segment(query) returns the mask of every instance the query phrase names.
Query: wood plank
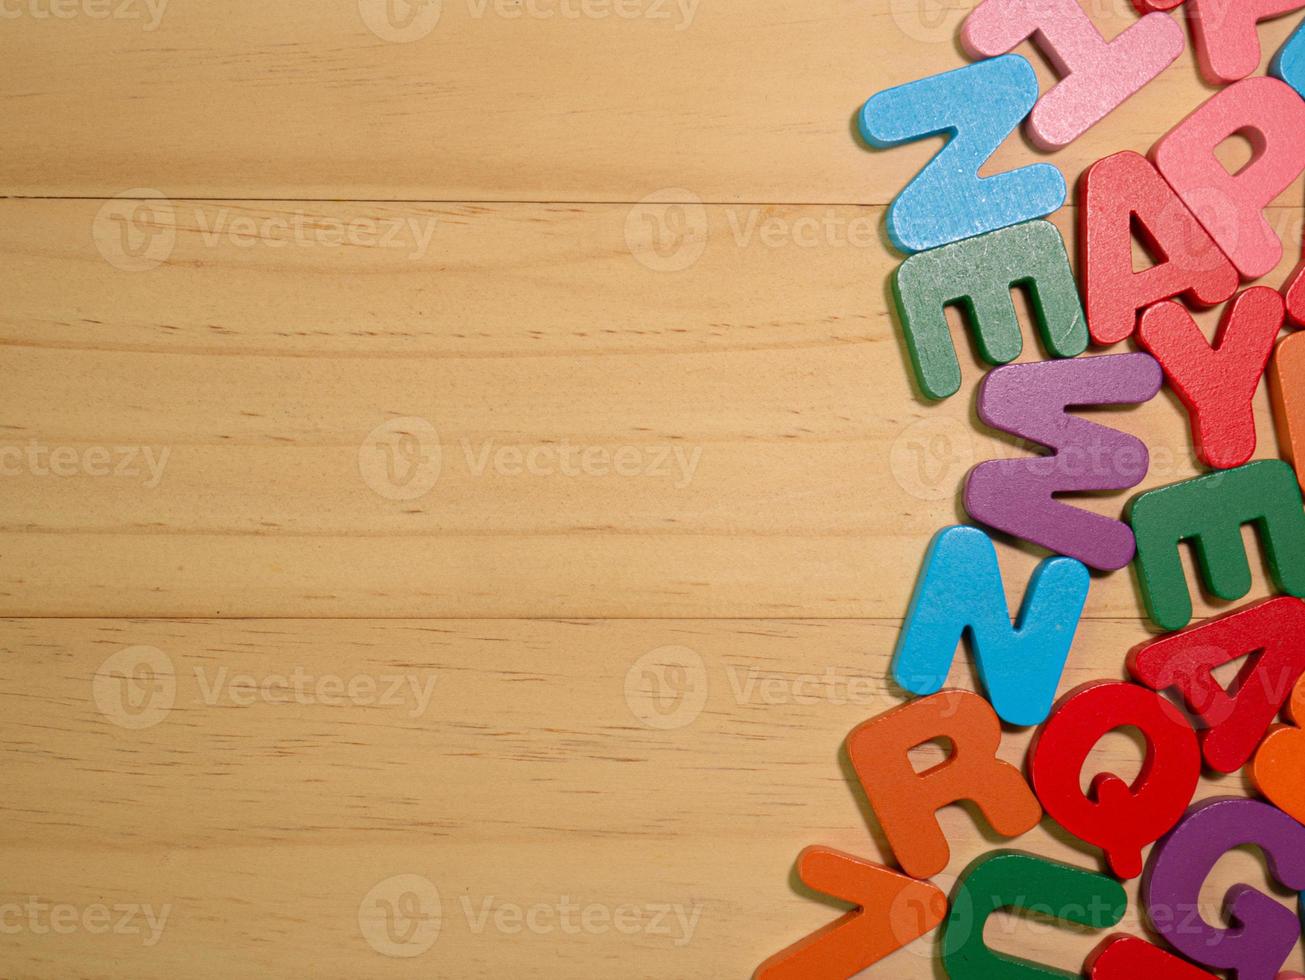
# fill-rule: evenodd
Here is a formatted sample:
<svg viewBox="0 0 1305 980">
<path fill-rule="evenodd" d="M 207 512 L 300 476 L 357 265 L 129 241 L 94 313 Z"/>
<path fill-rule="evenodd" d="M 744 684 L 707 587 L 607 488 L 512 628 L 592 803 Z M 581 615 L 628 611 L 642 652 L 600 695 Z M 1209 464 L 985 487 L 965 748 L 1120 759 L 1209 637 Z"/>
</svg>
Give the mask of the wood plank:
<svg viewBox="0 0 1305 980">
<path fill-rule="evenodd" d="M 856 724 L 899 702 L 885 678 L 896 622 L 670 621 L 6 621 L 0 625 L 0 692 L 4 705 L 0 908 L 36 899 L 85 911 L 94 905 L 149 905 L 164 927 L 155 944 L 140 913 L 141 934 L 35 934 L 26 912 L 9 915 L 21 927 L 0 944 L 0 973 L 28 978 L 123 975 L 138 977 L 532 976 L 544 957 L 551 977 L 746 977 L 764 957 L 837 914 L 792 890 L 791 864 L 803 845 L 822 842 L 880 861 L 886 856 L 839 758 L 842 739 Z M 358 925 L 359 906 L 377 884 L 398 875 L 422 875 L 441 895 L 442 926 L 432 947 L 409 960 L 388 958 L 382 929 Z M 1121 676 L 1125 650 L 1146 636 L 1135 622 L 1101 621 L 1084 625 L 1063 686 Z M 1073 970 L 1097 938 L 1003 918 L 992 941 Z M 996 847 L 959 807 L 941 815 L 954 850 L 943 887 L 975 856 Z M 1046 821 L 1013 845 L 1089 868 L 1097 859 Z M 1264 870 L 1240 852 L 1221 862 L 1202 899 L 1214 921 L 1222 888 L 1239 879 L 1263 886 Z M 587 929 L 564 931 L 557 913 L 515 933 L 510 908 L 559 905 L 596 906 Z M 872 970 L 870 976 L 914 980 L 934 977 L 926 940 Z M 1136 745 L 1112 734 L 1092 759 L 1130 779 L 1141 762 Z M 607 917 L 623 906 L 638 910 L 640 925 L 623 936 Z M 1244 791 L 1240 777 L 1205 782 L 1200 796 Z M 685 910 L 687 928 L 673 917 L 654 929 L 650 910 L 663 904 Z M 1010 732 L 1002 756 L 1019 763 L 1030 733 Z M 951 677 L 959 685 L 974 683 L 965 657 Z M 1138 929 L 1135 882 L 1126 929 Z M 685 674 L 665 671 L 679 655 Z"/>
<path fill-rule="evenodd" d="M 758 201 L 886 204 L 931 154 L 935 143 L 875 155 L 858 143 L 850 122 L 862 103 L 878 90 L 966 64 L 954 39 L 969 4 L 808 0 L 800 5 L 729 0 L 435 0 L 405 31 L 387 26 L 384 0 L 324 4 L 309 18 L 295 5 L 235 0 L 219 5 L 172 0 L 114 0 L 124 16 L 91 17 L 83 11 L 110 7 L 95 0 L 58 0 L 61 17 L 33 16 L 54 6 L 47 0 L 26 0 L 6 6 L 0 63 L 0 194 L 105 196 L 144 186 L 179 196 L 634 202 L 661 190 L 718 202 Z M 1072 180 L 1092 161 L 1124 147 L 1143 150 L 1209 96 L 1188 53 L 1107 121 L 1053 159 Z M 1113 36 L 1136 20 L 1127 0 L 1088 5 L 1103 31 Z M 1021 136 L 1003 146 L 993 167 L 1017 166 L 1037 155 Z M 1266 60 L 1300 18 L 1284 18 L 1262 27 Z M 1043 77 L 1044 91 L 1052 79 L 1041 56 L 1022 45 Z"/>
<path fill-rule="evenodd" d="M 0 610 L 9 615 L 258 616 L 901 616 L 928 536 L 961 518 L 955 495 L 970 464 L 1023 449 L 988 432 L 973 418 L 973 388 L 982 370 L 964 340 L 965 392 L 935 407 L 914 396 L 883 288 L 893 262 L 882 250 L 824 241 L 809 249 L 796 243 L 813 221 L 850 231 L 866 208 L 705 209 L 709 243 L 695 265 L 671 274 L 638 263 L 625 244 L 626 208 L 517 205 L 424 207 L 175 203 L 175 241 L 165 264 L 133 274 L 104 261 L 92 238 L 98 202 L 5 202 L 0 226 L 6 311 L 0 318 L 6 494 L 0 497 Z M 1169 396 L 1109 418 L 1152 446 L 1151 487 L 1195 474 L 1185 416 Z M 307 228 L 345 227 L 361 219 L 438 224 L 420 257 L 374 245 L 298 245 L 267 222 L 302 217 Z M 1133 618 L 1139 609 L 1128 572 L 1098 580 L 1089 615 Z M 1012 599 L 1020 595 L 1037 556 L 1003 544 Z M 1261 455 L 1277 453 L 1266 397 L 1260 398 Z M 788 230 L 789 238 L 736 234 L 755 218 Z M 1085 505 L 1118 515 L 1125 497 L 1104 496 Z M 1274 213 L 1284 228 L 1300 221 L 1299 209 Z M 243 218 L 264 237 L 240 238 Z M 417 433 L 412 456 L 399 430 Z"/>
</svg>

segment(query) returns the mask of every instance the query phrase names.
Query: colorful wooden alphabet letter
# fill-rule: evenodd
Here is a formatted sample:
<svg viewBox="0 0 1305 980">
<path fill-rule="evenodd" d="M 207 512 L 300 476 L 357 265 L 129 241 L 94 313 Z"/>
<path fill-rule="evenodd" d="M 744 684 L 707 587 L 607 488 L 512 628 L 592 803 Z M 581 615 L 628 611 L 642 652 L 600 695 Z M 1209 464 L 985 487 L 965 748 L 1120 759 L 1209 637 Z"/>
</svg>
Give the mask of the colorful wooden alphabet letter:
<svg viewBox="0 0 1305 980">
<path fill-rule="evenodd" d="M 1286 286 L 1286 300 L 1288 315 L 1296 324 L 1305 326 L 1305 262 L 1295 272 L 1292 279 Z"/>
<path fill-rule="evenodd" d="M 859 907 L 767 960 L 754 973 L 755 980 L 846 980 L 938 927 L 947 915 L 947 896 L 935 886 L 906 877 L 889 869 L 826 847 L 809 847 L 799 856 L 797 869 L 800 880 L 811 889 Z"/>
<path fill-rule="evenodd" d="M 962 304 L 984 360 L 995 366 L 1017 359 L 1024 345 L 1011 291 L 1015 285 L 1028 288 L 1040 334 L 1048 351 L 1058 357 L 1074 357 L 1086 350 L 1089 340 L 1087 324 L 1065 246 L 1057 227 L 1046 221 L 1037 220 L 926 251 L 906 258 L 893 277 L 893 291 L 918 384 L 928 397 L 941 400 L 957 392 L 961 385 L 960 366 L 944 310 L 949 304 Z"/>
<path fill-rule="evenodd" d="M 848 755 L 899 864 L 912 877 L 925 880 L 945 870 L 951 851 L 935 815 L 938 809 L 959 801 L 973 801 L 999 836 L 1016 837 L 1034 828 L 1042 816 L 1042 808 L 1018 769 L 996 757 L 1001 737 L 1001 724 L 989 704 L 977 694 L 958 690 L 950 690 L 906 703 L 862 724 L 847 737 Z M 916 773 L 909 756 L 910 749 L 937 739 L 949 739 L 953 749 L 948 759 L 924 773 Z"/>
<path fill-rule="evenodd" d="M 1152 980 L 1215 980 L 1213 975 L 1142 940 L 1127 936 L 1112 936 L 1090 956 L 1086 964 L 1087 974 L 1090 980 L 1137 980 L 1140 976 Z"/>
<path fill-rule="evenodd" d="M 1215 85 L 1225 84 L 1246 78 L 1259 70 L 1262 54 L 1256 26 L 1261 21 L 1305 8 L 1305 0 L 1187 0 L 1187 17 L 1192 30 L 1197 58 L 1206 81 Z"/>
<path fill-rule="evenodd" d="M 1083 685 L 1064 697 L 1031 745 L 1029 766 L 1034 789 L 1047 812 L 1071 834 L 1104 849 L 1113 874 L 1122 879 L 1133 879 L 1143 872 L 1142 850 L 1174 827 L 1190 803 L 1200 777 L 1200 753 L 1195 732 L 1175 707 L 1153 692 L 1133 684 L 1102 682 Z M 1093 748 L 1109 732 L 1127 726 L 1137 726 L 1147 742 L 1147 753 L 1140 774 L 1131 786 L 1113 774 L 1101 773 L 1092 780 L 1090 795 L 1081 790 L 1080 773 Z"/>
<path fill-rule="evenodd" d="M 1305 513 L 1300 487 L 1289 465 L 1279 460 L 1260 460 L 1232 470 L 1216 472 L 1138 495 L 1129 506 L 1129 518 L 1137 538 L 1137 573 L 1149 616 L 1164 631 L 1180 630 L 1192 620 L 1193 608 L 1178 548 L 1182 541 L 1195 540 L 1200 574 L 1214 596 L 1231 601 L 1245 597 L 1251 589 L 1252 577 L 1240 530 L 1242 525 L 1255 524 L 1266 551 L 1271 575 L 1280 592 L 1296 596 L 1305 595 Z"/>
<path fill-rule="evenodd" d="M 1305 141 L 1299 137 L 1305 129 L 1305 100 L 1287 84 L 1273 77 L 1251 77 L 1219 92 L 1154 145 L 1150 155 L 1157 168 L 1246 279 L 1257 279 L 1273 271 L 1283 257 L 1283 244 L 1264 216 L 1263 210 L 1305 170 Z M 1251 142 L 1253 158 L 1241 171 L 1232 176 L 1215 155 L 1216 147 L 1239 132 Z"/>
<path fill-rule="evenodd" d="M 1271 73 L 1284 81 L 1305 98 L 1305 25 L 1301 25 L 1294 33 L 1275 57 L 1270 68 Z"/>
<path fill-rule="evenodd" d="M 1286 455 L 1295 465 L 1301 486 L 1305 489 L 1305 332 L 1288 336 L 1279 344 L 1274 359 L 1274 370 L 1270 388 L 1273 398 L 1274 413 L 1281 445 Z"/>
<path fill-rule="evenodd" d="M 1247 763 L 1305 669 L 1305 602 L 1288 596 L 1259 602 L 1178 633 L 1145 643 L 1129 653 L 1128 671 L 1139 682 L 1156 691 L 1177 687 L 1190 711 L 1203 723 L 1202 752 L 1208 764 L 1218 772 L 1233 773 Z M 1230 692 L 1215 679 L 1213 671 L 1242 657 L 1249 657 Z"/>
<path fill-rule="evenodd" d="M 1164 381 L 1159 364 L 1147 353 L 1136 353 L 1010 365 L 993 370 L 981 384 L 977 413 L 990 426 L 1055 450 L 1053 456 L 991 461 L 976 466 L 967 479 L 963 501 L 969 514 L 976 520 L 1102 570 L 1116 570 L 1128 564 L 1134 556 L 1134 533 L 1124 523 L 1069 505 L 1055 496 L 1067 492 L 1129 489 L 1141 482 L 1150 466 L 1147 447 L 1136 438 L 1067 413 L 1068 406 L 1139 404 L 1154 398 Z"/>
<path fill-rule="evenodd" d="M 1297 892 L 1305 890 L 1305 827 L 1267 803 L 1236 797 L 1223 797 L 1197 803 L 1175 829 L 1153 849 L 1142 884 L 1143 901 L 1155 930 L 1181 953 L 1208 967 L 1236 971 L 1237 980 L 1273 980 L 1300 937 L 1301 927 L 1296 914 L 1247 884 L 1236 885 L 1229 891 L 1224 905 L 1233 928 L 1212 927 L 1200 913 L 1199 892 L 1217 861 L 1230 850 L 1246 845 L 1257 845 L 1265 852 L 1270 872 L 1279 883 Z"/>
<path fill-rule="evenodd" d="M 1270 733 L 1257 750 L 1252 766 L 1252 777 L 1259 791 L 1276 806 L 1300 822 L 1305 822 L 1305 729 L 1305 676 L 1295 685 L 1289 704 L 1290 715 L 1295 725 L 1280 727 Z"/>
<path fill-rule="evenodd" d="M 961 45 L 973 58 L 988 58 L 1008 52 L 1031 37 L 1053 65 L 1061 80 L 1039 100 L 1028 119 L 1029 136 L 1042 150 L 1053 151 L 1069 144 L 1156 77 L 1182 53 L 1185 45 L 1182 29 L 1173 19 L 1162 14 L 1144 17 L 1110 42 L 1105 40 L 1077 0 L 985 0 L 968 15 L 961 33 Z"/>
<path fill-rule="evenodd" d="M 1242 466 L 1254 456 L 1257 440 L 1253 400 L 1286 318 L 1282 294 L 1268 287 L 1254 287 L 1239 295 L 1226 309 L 1213 347 L 1207 342 L 1203 332 L 1183 306 L 1170 302 L 1155 305 L 1143 313 L 1138 338 L 1141 345 L 1156 357 L 1190 415 L 1197 455 L 1208 466 L 1220 469 Z"/>
<path fill-rule="evenodd" d="M 1127 897 L 1121 885 L 1107 877 L 1055 861 L 1015 851 L 999 849 L 976 860 L 964 871 L 953 893 L 952 905 L 941 936 L 943 966 L 951 980 L 1072 980 L 1081 976 L 1079 970 L 1061 970 L 989 950 L 984 940 L 984 925 L 993 913 L 1014 907 L 1047 912 L 1057 920 L 1099 930 L 1118 924 L 1127 909 Z"/>
<path fill-rule="evenodd" d="M 892 671 L 897 684 L 916 695 L 930 695 L 942 689 L 962 637 L 970 637 L 982 685 L 998 715 L 1009 724 L 1027 726 L 1040 724 L 1050 711 L 1090 588 L 1090 576 L 1085 566 L 1072 558 L 1054 557 L 1044 560 L 1035 572 L 1025 596 L 1017 622 L 1012 625 L 995 548 L 989 536 L 975 527 L 957 526 L 941 530 L 932 541 L 899 640 Z"/>
<path fill-rule="evenodd" d="M 1113 345 L 1133 335 L 1139 311 L 1157 302 L 1179 296 L 1202 308 L 1229 300 L 1239 285 L 1239 273 L 1148 159 L 1128 150 L 1098 161 L 1087 169 L 1079 184 L 1079 235 L 1083 266 L 1083 289 L 1091 336 L 1100 345 Z M 1145 245 L 1158 264 L 1135 272 L 1132 229 L 1135 221 Z"/>
<path fill-rule="evenodd" d="M 907 253 L 922 251 L 1051 214 L 1066 201 L 1065 179 L 1054 166 L 1040 163 L 982 179 L 977 171 L 1027 114 L 1038 98 L 1038 82 L 1030 64 L 1018 55 L 1007 55 L 889 89 L 872 97 L 861 112 L 861 134 L 873 147 L 891 147 L 938 135 L 948 136 L 947 144 L 888 207 L 887 231 L 897 249 Z"/>
</svg>

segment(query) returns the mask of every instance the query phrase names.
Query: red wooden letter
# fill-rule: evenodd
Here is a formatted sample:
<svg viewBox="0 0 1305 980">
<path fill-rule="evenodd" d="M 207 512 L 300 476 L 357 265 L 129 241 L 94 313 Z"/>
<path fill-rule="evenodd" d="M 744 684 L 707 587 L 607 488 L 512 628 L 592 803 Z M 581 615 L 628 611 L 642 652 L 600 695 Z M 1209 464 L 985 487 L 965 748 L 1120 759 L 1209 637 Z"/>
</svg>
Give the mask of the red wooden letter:
<svg viewBox="0 0 1305 980">
<path fill-rule="evenodd" d="M 1248 462 L 1254 454 L 1257 441 L 1253 401 L 1286 318 L 1282 294 L 1266 287 L 1255 287 L 1239 295 L 1226 309 L 1213 348 L 1207 343 L 1204 334 L 1186 310 L 1177 303 L 1162 303 L 1148 309 L 1142 316 L 1138 342 L 1156 357 L 1191 417 L 1197 454 L 1204 464 L 1219 469 L 1235 468 Z"/>
<path fill-rule="evenodd" d="M 1139 647 L 1129 654 L 1128 669 L 1135 679 L 1157 691 L 1176 686 L 1190 710 L 1208 726 L 1200 738 L 1205 761 L 1217 771 L 1227 773 L 1237 771 L 1249 760 L 1305 670 L 1305 601 L 1289 597 L 1267 600 Z M 1247 655 L 1251 655 L 1229 691 L 1222 688 L 1212 674 L 1213 669 Z"/>
<path fill-rule="evenodd" d="M 1083 262 L 1083 290 L 1091 335 L 1098 344 L 1111 345 L 1131 337 L 1137 324 L 1139 311 L 1155 303 L 1181 295 L 1197 306 L 1213 306 L 1230 298 L 1239 286 L 1239 277 L 1231 262 L 1149 161 L 1134 152 L 1121 152 L 1094 163 L 1084 174 L 1079 187 L 1079 231 Z M 1147 247 L 1159 263 L 1138 273 L 1134 271 L 1132 226 L 1135 219 Z"/>
<path fill-rule="evenodd" d="M 1185 980 L 1214 980 L 1214 976 L 1169 953 L 1139 939 L 1125 936 L 1113 936 L 1092 954 L 1086 965 L 1088 977 L 1092 980 Z"/>
<path fill-rule="evenodd" d="M 1156 167 L 1245 278 L 1254 280 L 1271 273 L 1283 257 L 1283 243 L 1262 212 L 1305 168 L 1305 102 L 1291 86 L 1271 76 L 1248 78 L 1217 93 L 1159 141 L 1150 152 Z M 1239 132 L 1249 140 L 1254 152 L 1251 161 L 1235 175 L 1230 174 L 1215 154 L 1216 147 Z"/>
<path fill-rule="evenodd" d="M 1029 753 L 1033 786 L 1046 811 L 1070 833 L 1104 849 L 1113 874 L 1122 879 L 1132 879 L 1143 873 L 1142 849 L 1172 829 L 1186 811 L 1199 782 L 1201 763 L 1196 733 L 1177 709 L 1154 692 L 1133 684 L 1102 682 L 1083 685 L 1065 696 L 1034 740 Z M 1147 754 L 1140 774 L 1131 787 L 1115 775 L 1105 772 L 1094 777 L 1089 796 L 1081 790 L 1080 773 L 1091 750 L 1106 733 L 1125 726 L 1139 727 L 1147 742 Z"/>
</svg>

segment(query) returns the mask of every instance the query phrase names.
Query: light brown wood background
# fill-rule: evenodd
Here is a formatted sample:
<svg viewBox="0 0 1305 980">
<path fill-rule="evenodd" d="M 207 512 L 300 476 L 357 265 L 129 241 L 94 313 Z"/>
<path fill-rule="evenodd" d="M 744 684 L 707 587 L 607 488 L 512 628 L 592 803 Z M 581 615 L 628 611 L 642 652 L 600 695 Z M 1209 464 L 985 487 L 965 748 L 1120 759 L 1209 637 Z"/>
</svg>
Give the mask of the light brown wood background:
<svg viewBox="0 0 1305 980">
<path fill-rule="evenodd" d="M 811 842 L 886 860 L 839 750 L 848 730 L 901 700 L 886 679 L 889 656 L 928 537 L 960 517 L 955 491 L 970 464 L 1017 449 L 972 421 L 979 366 L 964 342 L 965 392 L 936 407 L 915 397 L 887 302 L 882 209 L 933 151 L 929 144 L 876 155 L 853 138 L 853 112 L 875 90 L 963 64 L 953 39 L 967 0 L 448 1 L 400 43 L 370 0 L 130 2 L 23 0 L 0 23 L 0 358 L 3 362 L 0 519 L 0 816 L 0 977 L 746 977 L 762 959 L 838 913 L 793 889 L 792 860 Z M 1053 159 L 1072 181 L 1090 161 L 1122 148 L 1144 149 L 1208 95 L 1188 55 L 1108 120 Z M 1064 685 L 1121 676 L 1125 651 L 1148 636 L 1129 572 L 1098 579 Z M 1195 474 L 1182 409 L 1168 396 L 1110 419 L 1151 443 L 1156 486 Z M 992 943 L 1074 970 L 1099 937 L 1009 918 L 991 926 Z M 960 809 L 943 813 L 955 847 L 944 885 L 993 843 Z M 1014 845 L 1094 868 L 1096 859 L 1049 824 Z M 1276 287 L 1300 255 L 1301 183 L 1270 214 L 1289 242 Z M 940 976 L 923 941 L 868 974 L 905 980 Z M 1212 915 L 1229 880 L 1266 880 L 1254 855 L 1230 854 L 1206 891 Z M 414 880 L 425 918 L 386 934 L 383 903 L 403 900 Z M 1003 542 L 1009 593 L 1017 601 L 1038 555 Z M 1098 758 L 1131 776 L 1139 753 L 1122 735 L 1103 742 Z M 1132 21 L 1125 0 L 1088 4 L 1107 33 Z M 1263 26 L 1266 59 L 1294 26 L 1291 18 Z M 1261 456 L 1277 453 L 1266 397 L 1261 397 Z M 1036 155 L 1018 136 L 999 152 L 996 167 Z M 1233 776 L 1203 786 L 1202 795 L 1246 790 Z M 1004 751 L 1018 762 L 1030 733 L 1011 732 Z M 1089 504 L 1118 514 L 1123 497 Z"/>
</svg>

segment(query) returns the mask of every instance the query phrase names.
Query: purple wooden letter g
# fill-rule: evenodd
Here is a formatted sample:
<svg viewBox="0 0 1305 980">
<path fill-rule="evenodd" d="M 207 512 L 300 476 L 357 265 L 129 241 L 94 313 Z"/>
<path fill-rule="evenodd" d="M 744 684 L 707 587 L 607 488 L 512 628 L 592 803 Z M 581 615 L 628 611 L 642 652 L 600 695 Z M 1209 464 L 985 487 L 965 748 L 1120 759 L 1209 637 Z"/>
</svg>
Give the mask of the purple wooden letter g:
<svg viewBox="0 0 1305 980">
<path fill-rule="evenodd" d="M 1217 861 L 1230 850 L 1250 843 L 1263 849 L 1272 877 L 1295 892 L 1305 890 L 1305 827 L 1267 803 L 1235 797 L 1207 800 L 1191 808 L 1182 822 L 1156 846 L 1150 858 L 1142 886 L 1142 898 L 1155 929 L 1180 952 L 1209 967 L 1235 971 L 1236 980 L 1273 980 L 1300 938 L 1300 922 L 1292 911 L 1247 884 L 1231 887 L 1224 904 L 1234 928 L 1226 929 L 1209 925 L 1197 911 L 1201 888 Z"/>
</svg>

